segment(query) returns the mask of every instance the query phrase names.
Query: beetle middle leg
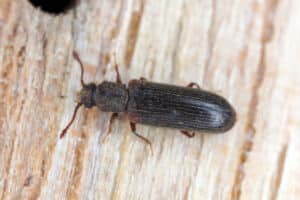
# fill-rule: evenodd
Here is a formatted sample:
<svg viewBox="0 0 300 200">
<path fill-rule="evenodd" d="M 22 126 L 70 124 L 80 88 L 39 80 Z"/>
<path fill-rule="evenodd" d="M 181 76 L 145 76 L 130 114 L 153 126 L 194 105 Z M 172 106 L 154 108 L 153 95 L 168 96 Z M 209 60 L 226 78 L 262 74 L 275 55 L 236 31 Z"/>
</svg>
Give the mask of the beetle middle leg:
<svg viewBox="0 0 300 200">
<path fill-rule="evenodd" d="M 136 123 L 132 122 L 130 122 L 130 125 L 132 133 L 136 136 L 142 140 L 148 145 L 149 145 L 152 156 L 153 155 L 153 151 L 151 142 L 146 138 L 143 136 L 139 135 L 136 131 Z"/>
<path fill-rule="evenodd" d="M 196 87 L 197 89 L 201 89 L 201 87 L 199 86 L 200 85 L 194 82 L 190 82 L 186 87 L 190 87 L 191 88 Z"/>
<path fill-rule="evenodd" d="M 190 138 L 191 138 L 195 136 L 195 132 L 189 133 L 191 132 L 185 131 L 182 130 L 181 133 L 186 136 Z"/>
</svg>

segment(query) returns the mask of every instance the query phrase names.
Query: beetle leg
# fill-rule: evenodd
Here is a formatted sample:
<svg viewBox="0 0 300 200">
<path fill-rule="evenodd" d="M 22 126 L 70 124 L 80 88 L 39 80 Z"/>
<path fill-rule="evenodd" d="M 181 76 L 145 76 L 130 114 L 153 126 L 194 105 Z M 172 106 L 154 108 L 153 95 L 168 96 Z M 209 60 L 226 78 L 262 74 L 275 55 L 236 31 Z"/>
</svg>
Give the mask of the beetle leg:
<svg viewBox="0 0 300 200">
<path fill-rule="evenodd" d="M 196 88 L 201 89 L 199 85 L 200 84 L 194 83 L 196 82 L 192 82 L 190 83 L 185 87 L 191 87 L 191 88 L 195 86 Z"/>
<path fill-rule="evenodd" d="M 119 72 L 119 68 L 116 60 L 116 56 L 114 52 L 113 54 L 114 58 L 114 66 L 116 74 L 116 82 L 118 83 L 122 83 L 121 77 Z"/>
<path fill-rule="evenodd" d="M 108 127 L 106 133 L 106 134 L 103 139 L 102 141 L 104 144 L 106 140 L 109 135 L 111 134 L 112 124 L 115 118 L 118 117 L 118 113 L 112 113 L 109 120 Z"/>
<path fill-rule="evenodd" d="M 153 155 L 153 151 L 151 142 L 146 138 L 143 136 L 139 135 L 136 131 L 136 123 L 130 122 L 130 125 L 132 133 L 136 136 L 142 140 L 148 145 L 149 145 L 152 156 Z"/>
<path fill-rule="evenodd" d="M 195 136 L 195 132 L 189 133 L 191 132 L 185 131 L 181 131 L 181 133 L 190 138 L 194 137 Z"/>
<path fill-rule="evenodd" d="M 119 73 L 119 70 L 117 62 L 115 65 L 116 77 L 116 82 L 118 83 L 122 83 L 121 77 Z"/>
</svg>

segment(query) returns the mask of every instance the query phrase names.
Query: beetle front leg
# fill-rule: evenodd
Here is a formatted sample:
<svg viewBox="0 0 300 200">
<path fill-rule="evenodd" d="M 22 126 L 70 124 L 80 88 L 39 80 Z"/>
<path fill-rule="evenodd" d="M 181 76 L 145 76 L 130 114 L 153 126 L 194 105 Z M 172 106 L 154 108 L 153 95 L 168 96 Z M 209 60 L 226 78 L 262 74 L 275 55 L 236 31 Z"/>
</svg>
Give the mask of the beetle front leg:
<svg viewBox="0 0 300 200">
<path fill-rule="evenodd" d="M 105 143 L 108 136 L 111 134 L 112 124 L 114 120 L 114 119 L 118 117 L 118 113 L 112 113 L 109 120 L 108 127 L 106 133 L 106 134 L 103 139 L 102 142 Z"/>
<path fill-rule="evenodd" d="M 191 138 L 195 136 L 195 132 L 189 133 L 191 132 L 185 131 L 182 130 L 181 133 L 186 136 L 190 138 Z"/>
<path fill-rule="evenodd" d="M 136 131 L 136 123 L 132 122 L 130 122 L 130 125 L 132 133 L 136 136 L 142 140 L 148 145 L 149 145 L 152 156 L 153 155 L 153 151 L 151 142 L 146 138 L 143 136 L 139 135 Z"/>
</svg>

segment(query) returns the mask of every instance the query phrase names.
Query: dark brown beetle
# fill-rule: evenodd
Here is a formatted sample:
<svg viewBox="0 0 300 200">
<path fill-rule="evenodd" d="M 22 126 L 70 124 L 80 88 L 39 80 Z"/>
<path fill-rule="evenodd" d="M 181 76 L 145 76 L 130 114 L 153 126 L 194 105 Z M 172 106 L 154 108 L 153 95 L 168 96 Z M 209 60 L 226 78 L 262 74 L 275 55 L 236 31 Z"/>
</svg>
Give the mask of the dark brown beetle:
<svg viewBox="0 0 300 200">
<path fill-rule="evenodd" d="M 186 87 L 181 87 L 165 84 L 149 82 L 142 78 L 139 80 L 131 80 L 128 85 L 122 84 L 116 64 L 117 82 L 109 82 L 105 81 L 98 85 L 94 83 L 85 84 L 83 80 L 83 65 L 78 55 L 74 51 L 73 56 L 79 63 L 81 67 L 81 83 L 83 87 L 79 94 L 80 100 L 76 107 L 71 121 L 61 133 L 60 138 L 63 137 L 75 118 L 78 108 L 83 104 L 87 109 L 96 106 L 102 111 L 115 113 L 124 112 L 128 114 L 132 132 L 151 146 L 151 143 L 144 137 L 136 133 L 136 123 L 152 125 L 154 126 L 167 127 L 179 129 L 184 134 L 189 137 L 193 137 L 195 134 L 194 132 L 190 133 L 187 131 L 201 131 L 215 133 L 219 133 L 227 131 L 234 125 L 235 119 L 235 112 L 231 105 L 222 97 L 218 95 L 200 89 L 196 83 L 191 83 Z M 199 88 L 191 88 L 196 85 Z"/>
</svg>

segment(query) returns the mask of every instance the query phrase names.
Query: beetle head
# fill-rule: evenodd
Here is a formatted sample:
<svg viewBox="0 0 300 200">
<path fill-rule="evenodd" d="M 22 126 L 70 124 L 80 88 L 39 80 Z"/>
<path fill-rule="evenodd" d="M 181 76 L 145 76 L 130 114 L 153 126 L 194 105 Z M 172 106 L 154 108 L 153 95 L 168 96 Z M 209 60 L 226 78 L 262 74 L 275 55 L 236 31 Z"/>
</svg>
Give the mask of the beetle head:
<svg viewBox="0 0 300 200">
<path fill-rule="evenodd" d="M 94 106 L 95 106 L 95 100 L 94 95 L 95 97 L 96 84 L 92 83 L 84 85 L 83 86 L 83 87 L 79 93 L 79 102 L 83 104 L 86 108 L 90 108 Z"/>
<path fill-rule="evenodd" d="M 86 84 L 84 83 L 83 76 L 84 72 L 83 65 L 77 53 L 74 50 L 73 55 L 74 59 L 77 60 L 80 65 L 81 69 L 81 77 L 80 79 L 82 87 L 83 87 L 79 93 L 79 101 L 76 106 L 73 113 L 72 117 L 70 121 L 62 131 L 60 135 L 60 138 L 63 138 L 67 132 L 67 131 L 74 121 L 76 117 L 76 115 L 80 107 L 83 105 L 87 108 L 90 108 L 94 106 L 95 104 L 94 98 L 94 94 L 96 89 L 96 85 L 94 83 Z"/>
</svg>

